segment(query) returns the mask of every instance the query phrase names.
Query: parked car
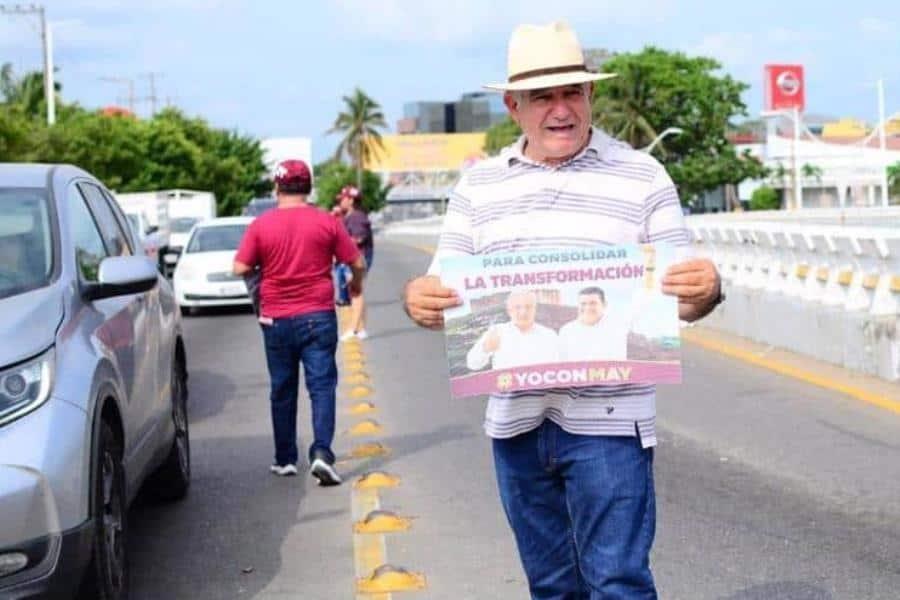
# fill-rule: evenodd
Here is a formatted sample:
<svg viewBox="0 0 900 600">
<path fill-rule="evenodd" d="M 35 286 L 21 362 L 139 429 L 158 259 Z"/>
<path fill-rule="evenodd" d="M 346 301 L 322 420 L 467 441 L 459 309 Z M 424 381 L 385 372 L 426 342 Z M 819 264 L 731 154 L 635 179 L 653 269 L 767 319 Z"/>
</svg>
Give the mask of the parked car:
<svg viewBox="0 0 900 600">
<path fill-rule="evenodd" d="M 190 447 L 187 414 L 187 367 L 179 314 L 172 289 L 153 261 L 143 255 L 123 213 L 104 186 L 87 172 L 67 165 L 0 164 L 0 598 L 69 597 L 125 599 L 128 589 L 128 505 L 142 487 L 164 499 L 182 498 L 190 484 Z"/>
<path fill-rule="evenodd" d="M 202 307 L 239 305 L 250 305 L 251 301 L 244 280 L 233 274 L 233 261 L 241 239 L 253 217 L 242 216 L 218 218 L 197 223 L 192 230 L 188 241 L 174 272 L 173 279 L 177 302 L 186 314 L 190 314 Z"/>
<path fill-rule="evenodd" d="M 251 199 L 249 203 L 242 209 L 242 215 L 256 217 L 271 209 L 275 208 L 278 205 L 274 197 L 260 197 Z"/>
</svg>

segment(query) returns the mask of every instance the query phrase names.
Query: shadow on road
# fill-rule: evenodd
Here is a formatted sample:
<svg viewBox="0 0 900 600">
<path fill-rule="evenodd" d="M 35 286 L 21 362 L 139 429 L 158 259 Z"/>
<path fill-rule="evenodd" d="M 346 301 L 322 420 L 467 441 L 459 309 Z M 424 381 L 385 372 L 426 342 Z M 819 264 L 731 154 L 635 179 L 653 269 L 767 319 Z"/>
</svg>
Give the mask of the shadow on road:
<svg viewBox="0 0 900 600">
<path fill-rule="evenodd" d="M 833 600 L 833 595 L 819 587 L 807 583 L 786 581 L 784 582 L 776 582 L 752 586 L 736 593 L 722 598 L 722 600 Z"/>
<path fill-rule="evenodd" d="M 229 398 L 233 398 L 237 387 L 232 379 L 220 373 L 216 373 L 203 369 L 193 369 L 189 368 L 188 388 L 189 392 L 189 415 L 192 423 L 200 422 L 210 417 L 217 415 L 223 411 Z"/>
<path fill-rule="evenodd" d="M 360 461 L 352 460 L 347 460 L 345 455 L 338 457 L 342 467 L 342 473 L 346 481 L 350 481 L 366 472 L 384 468 L 390 465 L 394 460 L 419 453 L 424 450 L 446 443 L 474 437 L 471 428 L 461 425 L 446 425 L 433 431 L 389 437 L 385 438 L 382 443 L 390 449 L 390 455 Z"/>
<path fill-rule="evenodd" d="M 298 522 L 299 506 L 306 492 L 307 479 L 303 477 L 273 477 L 257 458 L 271 453 L 271 436 L 198 440 L 192 445 L 193 467 L 192 492 L 183 501 L 172 504 L 156 504 L 141 496 L 131 509 L 128 551 L 132 568 L 132 600 L 170 598 L 210 599 L 251 597 L 267 586 L 282 568 L 281 549 L 285 539 Z M 324 518 L 323 515 L 306 515 L 305 520 Z"/>
</svg>

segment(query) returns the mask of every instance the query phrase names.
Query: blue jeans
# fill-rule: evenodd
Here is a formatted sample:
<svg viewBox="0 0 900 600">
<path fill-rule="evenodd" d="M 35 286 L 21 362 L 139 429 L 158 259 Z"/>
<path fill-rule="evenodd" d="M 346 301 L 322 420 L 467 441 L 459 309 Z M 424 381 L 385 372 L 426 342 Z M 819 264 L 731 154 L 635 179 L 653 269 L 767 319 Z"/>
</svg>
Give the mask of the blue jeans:
<svg viewBox="0 0 900 600">
<path fill-rule="evenodd" d="M 334 435 L 337 370 L 335 355 L 338 341 L 335 311 L 323 311 L 274 320 L 273 325 L 262 325 L 268 368 L 271 382 L 270 402 L 275 444 L 275 463 L 281 465 L 298 463 L 297 434 L 297 408 L 300 362 L 303 366 L 306 386 L 310 398 L 314 440 L 309 449 L 310 461 L 315 450 L 322 450 L 333 461 L 334 457 L 331 447 Z"/>
<path fill-rule="evenodd" d="M 502 504 L 515 537 L 533 600 L 653 599 L 657 597 L 649 563 L 649 555 L 655 532 L 655 497 L 652 470 L 652 449 L 642 449 L 638 437 L 587 436 L 567 433 L 548 418 L 536 429 L 512 438 L 493 440 L 495 467 Z"/>
</svg>

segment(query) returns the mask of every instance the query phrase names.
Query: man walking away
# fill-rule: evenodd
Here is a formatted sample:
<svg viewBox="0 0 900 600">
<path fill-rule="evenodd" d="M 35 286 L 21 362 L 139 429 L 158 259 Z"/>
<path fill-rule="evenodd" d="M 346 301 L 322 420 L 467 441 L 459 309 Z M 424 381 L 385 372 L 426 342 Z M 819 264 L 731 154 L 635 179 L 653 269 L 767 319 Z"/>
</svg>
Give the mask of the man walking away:
<svg viewBox="0 0 900 600">
<path fill-rule="evenodd" d="M 262 329 L 271 384 L 270 400 L 275 444 L 275 460 L 269 470 L 278 475 L 296 475 L 298 456 L 296 424 L 299 377 L 299 366 L 302 361 L 307 389 L 310 398 L 314 440 L 309 449 L 310 473 L 323 485 L 338 485 L 342 480 L 334 467 L 335 457 L 331 447 L 334 435 L 337 376 L 335 357 L 338 337 L 331 272 L 334 260 L 349 264 L 353 272 L 351 294 L 361 294 L 365 267 L 364 259 L 340 222 L 307 201 L 311 188 L 311 175 L 308 166 L 301 160 L 286 160 L 278 165 L 274 174 L 277 209 L 266 212 L 251 223 L 242 239 L 234 264 L 234 274 L 242 276 L 258 266 L 261 272 L 259 321 Z"/>
</svg>

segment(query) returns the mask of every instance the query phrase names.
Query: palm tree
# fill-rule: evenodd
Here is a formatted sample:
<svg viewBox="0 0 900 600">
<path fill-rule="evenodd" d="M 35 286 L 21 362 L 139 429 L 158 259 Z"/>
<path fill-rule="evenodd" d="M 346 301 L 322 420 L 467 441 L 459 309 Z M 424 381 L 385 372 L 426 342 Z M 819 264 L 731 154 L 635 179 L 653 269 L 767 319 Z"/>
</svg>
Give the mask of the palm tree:
<svg viewBox="0 0 900 600">
<path fill-rule="evenodd" d="M 626 142 L 634 148 L 643 148 L 652 142 L 659 134 L 645 115 L 653 112 L 648 108 L 653 106 L 654 98 L 652 86 L 642 72 L 637 68 L 627 75 L 606 82 L 607 92 L 600 101 L 595 102 L 593 109 L 595 122 L 602 128 L 618 139 Z"/>
<path fill-rule="evenodd" d="M 5 63 L 0 69 L 0 99 L 7 104 L 17 106 L 28 116 L 40 116 L 45 110 L 46 101 L 45 96 L 43 75 L 41 71 L 30 72 L 19 78 L 15 77 L 11 63 Z M 54 85 L 54 92 L 58 93 L 62 88 L 57 81 Z"/>
<path fill-rule="evenodd" d="M 363 165 L 376 156 L 378 149 L 383 149 L 382 139 L 378 129 L 387 127 L 380 105 L 357 87 L 351 96 L 343 96 L 345 111 L 339 113 L 332 127 L 327 133 L 343 133 L 344 136 L 337 148 L 333 160 L 339 160 L 346 154 L 357 171 L 357 188 L 361 190 Z"/>
</svg>

